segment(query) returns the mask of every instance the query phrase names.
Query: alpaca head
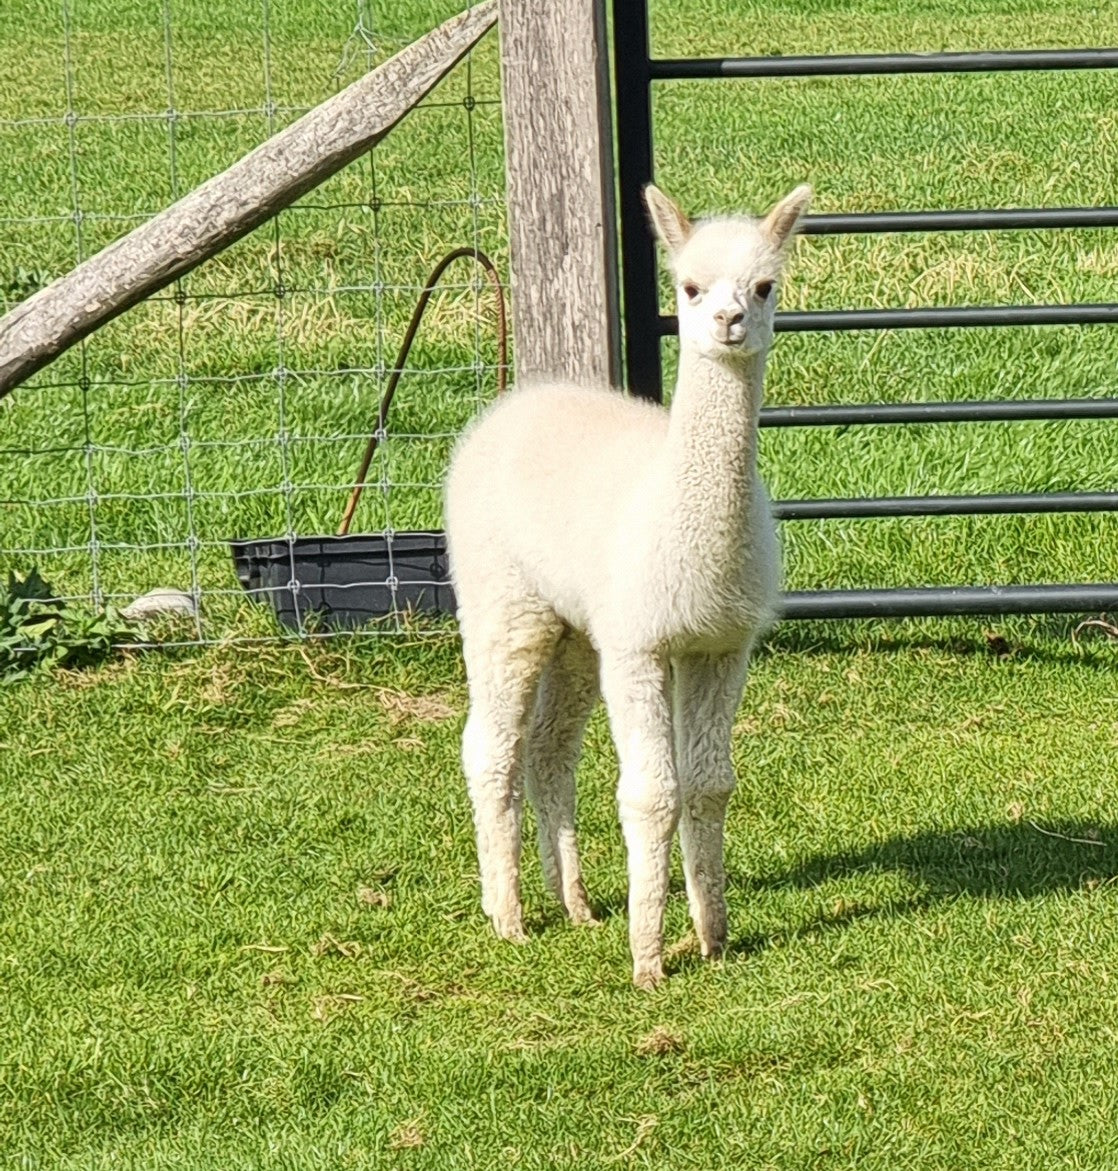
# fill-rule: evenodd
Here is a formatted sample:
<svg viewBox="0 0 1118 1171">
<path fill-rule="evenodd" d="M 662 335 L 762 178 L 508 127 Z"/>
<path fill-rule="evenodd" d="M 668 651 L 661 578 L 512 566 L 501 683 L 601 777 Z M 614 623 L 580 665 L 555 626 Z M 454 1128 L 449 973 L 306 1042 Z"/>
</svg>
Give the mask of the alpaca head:
<svg viewBox="0 0 1118 1171">
<path fill-rule="evenodd" d="M 731 360 L 763 352 L 771 344 L 777 287 L 787 247 L 811 198 L 810 186 L 797 187 L 760 220 L 745 216 L 726 217 L 692 223 L 672 200 L 650 183 L 643 192 L 654 229 L 667 253 L 676 284 L 680 343 L 713 358 Z"/>
</svg>

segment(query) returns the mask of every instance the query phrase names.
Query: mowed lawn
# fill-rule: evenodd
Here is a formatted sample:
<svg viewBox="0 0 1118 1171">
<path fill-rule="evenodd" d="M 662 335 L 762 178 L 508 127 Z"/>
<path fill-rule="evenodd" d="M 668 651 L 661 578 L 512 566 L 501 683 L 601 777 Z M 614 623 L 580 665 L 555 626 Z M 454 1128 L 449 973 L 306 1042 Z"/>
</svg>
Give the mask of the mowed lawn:
<svg viewBox="0 0 1118 1171">
<path fill-rule="evenodd" d="M 41 1169 L 444 1168 L 479 1167 L 1110 1169 L 1118 1165 L 1118 815 L 1118 640 L 1077 618 L 785 625 L 759 654 L 734 738 L 741 784 L 729 820 L 731 953 L 712 967 L 696 957 L 678 867 L 668 914 L 669 982 L 651 996 L 629 988 L 623 849 L 612 801 L 616 764 L 603 714 L 592 722 L 580 780 L 581 843 L 600 928 L 572 930 L 544 894 L 529 823 L 524 890 L 531 941 L 519 949 L 496 941 L 481 916 L 469 809 L 456 758 L 466 694 L 453 629 L 435 626 L 342 642 L 238 643 L 274 632 L 264 611 L 241 601 L 226 539 L 333 530 L 415 295 L 440 254 L 475 241 L 507 268 L 496 42 L 493 38 L 368 159 L 182 283 L 182 294 L 137 308 L 0 404 L 0 571 L 38 566 L 70 596 L 124 599 L 158 584 L 201 589 L 206 648 L 127 655 L 88 673 L 42 673 L 0 694 L 0 1167 Z M 455 4 L 269 0 L 268 5 L 15 0 L 0 11 L 0 297 L 11 303 L 251 148 L 276 127 L 455 10 Z M 761 208 L 801 180 L 816 185 L 818 211 L 1112 204 L 1117 180 L 1118 76 L 1090 73 L 668 84 L 656 93 L 658 181 L 693 211 Z M 768 401 L 796 403 L 1115 395 L 1118 333 L 1101 327 L 781 336 L 772 356 Z M 1092 422 L 767 431 L 760 458 L 775 497 L 1112 488 L 1118 480 L 1118 429 Z M 800 244 L 784 305 L 797 308 L 1113 301 L 1118 234 L 1079 230 L 811 239 Z M 659 56 L 1118 45 L 1118 9 L 1098 3 L 757 2 L 654 2 Z M 1118 525 L 1101 515 L 788 524 L 783 532 L 790 587 L 1118 580 Z M 440 480 L 454 435 L 494 390 L 488 304 L 461 270 L 421 336 L 357 528 L 438 526 Z M 375 47 L 348 36 L 362 13 Z"/>
<path fill-rule="evenodd" d="M 667 919 L 670 981 L 653 995 L 630 988 L 623 850 L 613 804 L 615 767 L 604 718 L 594 719 L 581 778 L 581 832 L 590 893 L 604 925 L 575 930 L 545 897 L 534 849 L 524 865 L 529 944 L 500 943 L 480 916 L 469 808 L 455 759 L 465 697 L 454 640 L 147 657 L 0 691 L 3 889 L 0 929 L 0 1150 L 13 1168 L 693 1167 L 698 1168 L 1113 1168 L 1117 1159 L 1118 820 L 1114 813 L 1118 667 L 1108 646 L 1079 650 L 1027 627 L 1001 658 L 958 627 L 926 626 L 904 632 L 786 630 L 759 659 L 739 720 L 734 752 L 742 780 L 729 821 L 731 952 L 714 967 L 697 958 L 677 864 Z"/>
</svg>

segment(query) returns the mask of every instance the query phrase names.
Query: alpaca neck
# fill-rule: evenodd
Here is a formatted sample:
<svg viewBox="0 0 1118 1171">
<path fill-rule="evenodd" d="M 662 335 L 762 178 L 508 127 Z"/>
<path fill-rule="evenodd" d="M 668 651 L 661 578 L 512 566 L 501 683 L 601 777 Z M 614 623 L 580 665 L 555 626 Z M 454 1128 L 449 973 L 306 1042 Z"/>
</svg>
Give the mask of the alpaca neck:
<svg viewBox="0 0 1118 1171">
<path fill-rule="evenodd" d="M 694 532 L 680 535 L 690 544 L 697 537 L 715 558 L 723 551 L 734 562 L 747 541 L 756 482 L 757 432 L 766 357 L 765 353 L 729 360 L 711 358 L 685 344 L 681 349 L 678 381 L 671 407 L 668 446 L 672 493 L 680 516 Z"/>
</svg>

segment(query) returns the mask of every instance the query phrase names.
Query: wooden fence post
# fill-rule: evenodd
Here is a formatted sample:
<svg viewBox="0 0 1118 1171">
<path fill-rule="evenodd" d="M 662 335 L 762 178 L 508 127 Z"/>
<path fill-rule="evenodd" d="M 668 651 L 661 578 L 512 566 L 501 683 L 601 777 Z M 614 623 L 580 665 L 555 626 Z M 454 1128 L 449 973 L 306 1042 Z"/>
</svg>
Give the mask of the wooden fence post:
<svg viewBox="0 0 1118 1171">
<path fill-rule="evenodd" d="M 514 355 L 517 377 L 556 376 L 580 382 L 621 386 L 613 157 L 607 41 L 603 0 L 500 0 L 501 58 L 512 273 Z"/>
</svg>

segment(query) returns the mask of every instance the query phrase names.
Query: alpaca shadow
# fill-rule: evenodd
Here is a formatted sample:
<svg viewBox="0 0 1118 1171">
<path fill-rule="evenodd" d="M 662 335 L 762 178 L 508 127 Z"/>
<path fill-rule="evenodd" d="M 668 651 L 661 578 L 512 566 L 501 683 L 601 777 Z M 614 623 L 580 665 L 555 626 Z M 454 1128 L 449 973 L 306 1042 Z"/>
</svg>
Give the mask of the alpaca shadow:
<svg viewBox="0 0 1118 1171">
<path fill-rule="evenodd" d="M 774 932 L 730 938 L 726 951 L 726 959 L 743 959 L 797 940 L 839 932 L 862 920 L 907 916 L 959 898 L 1022 901 L 1062 892 L 1095 889 L 1118 881 L 1118 823 L 1066 821 L 1022 821 L 1017 823 L 976 826 L 898 836 L 861 850 L 817 856 L 786 872 L 758 877 L 728 875 L 729 893 L 814 889 L 830 882 L 887 872 L 905 875 L 917 889 L 910 895 L 864 904 L 855 897 L 833 899 L 831 907 L 808 920 Z M 666 949 L 665 968 L 670 974 L 701 966 L 696 940 L 689 938 Z M 591 900 L 595 918 L 603 922 L 626 914 L 626 890 L 617 888 Z M 560 909 L 549 908 L 534 927 L 553 927 L 565 921 Z M 673 879 L 672 895 L 682 894 L 682 883 Z"/>
<path fill-rule="evenodd" d="M 730 938 L 725 951 L 726 959 L 746 959 L 775 947 L 784 947 L 797 940 L 816 938 L 846 929 L 858 920 L 894 917 L 912 914 L 930 907 L 936 900 L 927 895 L 916 895 L 910 898 L 895 900 L 872 906 L 857 905 L 839 906 L 832 911 L 823 912 L 807 921 L 780 931 Z M 697 956 L 687 957 L 697 962 Z"/>
<path fill-rule="evenodd" d="M 794 938 L 841 930 L 860 919 L 908 915 L 941 902 L 965 898 L 988 900 L 1026 900 L 1062 892 L 1094 889 L 1118 879 L 1118 823 L 1020 821 L 1016 823 L 968 827 L 896 837 L 862 850 L 815 857 L 787 872 L 766 877 L 730 879 L 740 889 L 756 891 L 815 888 L 832 881 L 885 872 L 904 874 L 920 890 L 912 895 L 870 906 L 838 898 L 833 910 L 795 928 L 767 936 L 751 936 L 732 941 L 728 952 L 735 955 L 750 955 Z"/>
<path fill-rule="evenodd" d="M 1026 899 L 1079 888 L 1085 884 L 1118 878 L 1118 824 L 1070 821 L 1024 821 L 919 833 L 893 838 L 859 851 L 814 857 L 787 873 L 741 881 L 744 887 L 760 890 L 784 887 L 809 888 L 834 879 L 878 871 L 903 872 L 936 899 L 951 899 L 962 895 L 986 899 Z"/>
</svg>

